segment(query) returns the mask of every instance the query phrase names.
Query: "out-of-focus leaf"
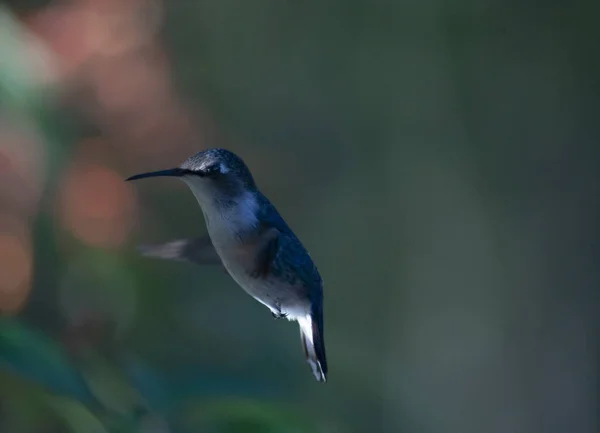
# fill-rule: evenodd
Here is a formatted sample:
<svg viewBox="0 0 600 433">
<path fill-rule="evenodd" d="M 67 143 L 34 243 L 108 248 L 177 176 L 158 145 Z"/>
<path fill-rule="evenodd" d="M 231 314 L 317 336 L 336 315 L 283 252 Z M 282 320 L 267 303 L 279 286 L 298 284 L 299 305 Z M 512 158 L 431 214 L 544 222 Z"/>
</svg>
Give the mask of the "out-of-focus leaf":
<svg viewBox="0 0 600 433">
<path fill-rule="evenodd" d="M 88 357 L 85 367 L 83 367 L 82 374 L 87 385 L 95 397 L 106 409 L 125 416 L 133 414 L 141 407 L 145 407 L 146 405 L 144 400 L 137 390 L 133 388 L 123 373 L 115 366 L 111 364 L 98 355 Z"/>
<path fill-rule="evenodd" d="M 100 420 L 83 405 L 75 401 L 61 397 L 51 396 L 53 397 L 48 397 L 48 403 L 61 418 L 65 421 L 71 432 L 76 433 L 109 433 Z"/>
<path fill-rule="evenodd" d="M 86 404 L 92 404 L 96 401 L 79 372 L 74 367 L 58 345 L 46 337 L 27 328 L 23 325 L 9 318 L 0 318 L 0 368 L 8 372 L 19 375 L 55 393 L 72 397 Z"/>
<path fill-rule="evenodd" d="M 197 402 L 187 406 L 187 422 L 195 428 L 202 429 L 213 428 L 220 432 L 267 433 L 317 433 L 317 428 L 311 422 L 301 419 L 295 414 L 273 405 L 251 400 L 232 400 L 226 399 L 201 403 Z"/>
<path fill-rule="evenodd" d="M 57 68 L 55 55 L 44 44 L 42 39 L 38 37 L 24 25 L 20 21 L 8 8 L 0 6 L 0 106 L 3 110 L 3 115 L 9 116 L 10 121 L 39 134 L 47 150 L 44 160 L 48 175 L 55 176 L 64 162 L 65 151 L 71 141 L 67 136 L 64 119 L 56 115 L 54 103 L 56 100 L 55 96 Z"/>
<path fill-rule="evenodd" d="M 39 90 L 42 83 L 53 74 L 54 67 L 52 57 L 42 44 L 20 24 L 18 20 L 4 7 L 0 7 L 0 60 L 0 100 L 4 103 L 8 103 L 14 108 L 21 108 L 30 107 L 37 103 L 42 94 Z"/>
<path fill-rule="evenodd" d="M 47 393 L 39 386 L 18 376 L 2 371 L 0 373 L 0 399 L 2 402 L 2 411 L 0 419 L 1 431 L 15 431 L 21 433 L 32 433 L 39 432 L 41 426 L 48 427 L 55 424 L 55 420 L 54 411 L 48 407 L 44 399 Z"/>
</svg>

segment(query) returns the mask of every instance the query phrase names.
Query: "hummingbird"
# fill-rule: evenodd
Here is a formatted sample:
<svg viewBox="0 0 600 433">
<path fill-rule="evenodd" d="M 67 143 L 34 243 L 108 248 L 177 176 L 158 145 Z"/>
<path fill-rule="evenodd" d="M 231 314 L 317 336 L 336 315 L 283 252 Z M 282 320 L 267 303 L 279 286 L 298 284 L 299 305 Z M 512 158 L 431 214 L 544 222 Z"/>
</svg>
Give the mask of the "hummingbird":
<svg viewBox="0 0 600 433">
<path fill-rule="evenodd" d="M 203 237 L 177 240 L 162 244 L 140 246 L 141 254 L 151 257 L 189 262 L 202 265 L 211 264 L 220 264 L 242 289 L 268 308 L 275 318 L 286 318 L 299 324 L 301 341 L 307 361 L 318 382 L 327 382 L 327 365 L 324 338 L 323 313 L 323 282 L 318 270 L 306 249 L 270 201 L 260 192 L 248 167 L 239 156 L 226 149 L 215 148 L 201 151 L 185 160 L 179 167 L 131 176 L 127 181 L 160 176 L 177 177 L 187 185 L 197 200 L 203 213 L 208 235 Z"/>
</svg>

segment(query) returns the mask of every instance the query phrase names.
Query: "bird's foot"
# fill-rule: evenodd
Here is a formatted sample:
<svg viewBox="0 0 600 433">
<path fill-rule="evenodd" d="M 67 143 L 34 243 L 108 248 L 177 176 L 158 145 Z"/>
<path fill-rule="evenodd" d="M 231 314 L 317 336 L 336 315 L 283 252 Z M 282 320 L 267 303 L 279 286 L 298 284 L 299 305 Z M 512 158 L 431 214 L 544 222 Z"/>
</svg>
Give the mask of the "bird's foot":
<svg viewBox="0 0 600 433">
<path fill-rule="evenodd" d="M 276 319 L 280 319 L 285 318 L 289 315 L 287 313 L 279 312 L 272 312 L 272 316 Z"/>
</svg>

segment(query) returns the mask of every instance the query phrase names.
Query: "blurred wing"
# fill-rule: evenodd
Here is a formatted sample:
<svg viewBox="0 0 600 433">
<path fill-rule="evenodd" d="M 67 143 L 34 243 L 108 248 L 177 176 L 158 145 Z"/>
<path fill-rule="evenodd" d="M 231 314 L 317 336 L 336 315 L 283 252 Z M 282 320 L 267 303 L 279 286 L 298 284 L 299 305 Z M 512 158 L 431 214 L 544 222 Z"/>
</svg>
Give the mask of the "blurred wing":
<svg viewBox="0 0 600 433">
<path fill-rule="evenodd" d="M 162 244 L 144 245 L 139 246 L 138 249 L 144 256 L 170 260 L 183 261 L 200 265 L 218 265 L 222 264 L 220 257 L 213 246 L 209 236 L 189 239 L 181 239 Z"/>
</svg>

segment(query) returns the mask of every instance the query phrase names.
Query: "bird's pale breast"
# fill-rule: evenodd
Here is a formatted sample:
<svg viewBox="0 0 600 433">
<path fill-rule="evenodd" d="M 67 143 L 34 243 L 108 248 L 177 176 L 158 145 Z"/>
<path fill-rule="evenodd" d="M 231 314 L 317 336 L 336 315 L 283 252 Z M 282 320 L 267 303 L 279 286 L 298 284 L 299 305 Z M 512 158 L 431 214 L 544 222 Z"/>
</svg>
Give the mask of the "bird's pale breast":
<svg viewBox="0 0 600 433">
<path fill-rule="evenodd" d="M 266 274 L 256 275 L 257 260 L 262 256 L 260 252 L 268 238 L 273 232 L 269 230 L 261 230 L 259 220 L 256 216 L 260 206 L 254 195 L 248 194 L 238 200 L 236 205 L 227 208 L 210 206 L 203 207 L 210 237 L 215 248 L 229 274 L 244 290 L 276 314 L 285 313 L 290 319 L 305 316 L 310 311 L 310 300 L 308 294 L 308 289 L 301 278 L 290 278 L 289 272 L 282 272 L 281 267 L 269 269 Z"/>
<path fill-rule="evenodd" d="M 256 264 L 257 250 L 260 243 L 256 242 L 242 244 L 234 241 L 226 245 L 214 245 L 227 271 L 240 287 L 275 313 L 285 313 L 291 318 L 305 316 L 310 308 L 310 303 L 305 288 L 297 284 L 291 284 L 283 280 L 271 272 L 264 276 L 256 277 L 251 274 Z"/>
</svg>

